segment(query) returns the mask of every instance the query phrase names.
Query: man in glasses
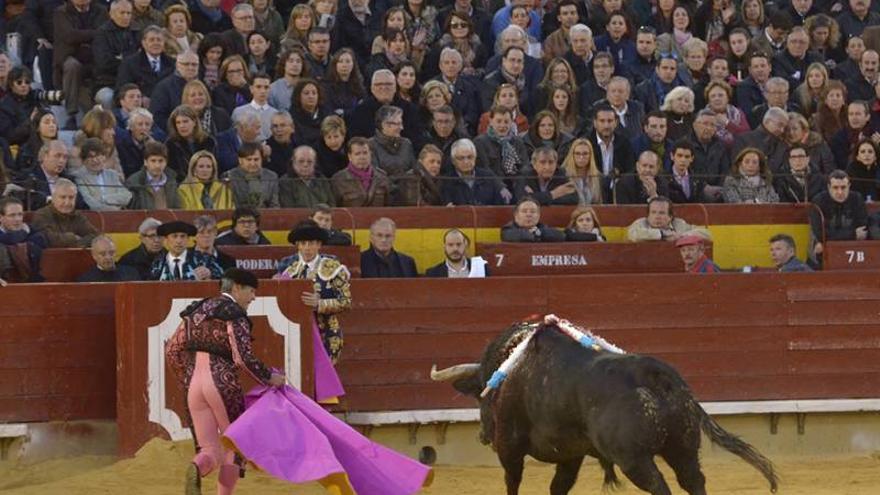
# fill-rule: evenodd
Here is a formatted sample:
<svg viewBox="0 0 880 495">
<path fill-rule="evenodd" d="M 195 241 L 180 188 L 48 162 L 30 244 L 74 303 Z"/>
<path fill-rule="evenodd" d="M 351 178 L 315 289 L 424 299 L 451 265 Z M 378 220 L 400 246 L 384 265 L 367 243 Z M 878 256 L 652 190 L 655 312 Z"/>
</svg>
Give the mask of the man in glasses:
<svg viewBox="0 0 880 495">
<path fill-rule="evenodd" d="M 160 81 L 156 86 L 151 96 L 149 109 L 153 116 L 155 124 L 167 133 L 167 121 L 172 111 L 180 104 L 184 86 L 189 82 L 197 78 L 199 70 L 199 59 L 197 54 L 191 51 L 179 53 L 176 58 L 175 71 Z"/>
<path fill-rule="evenodd" d="M 772 63 L 773 67 L 773 75 L 785 78 L 789 81 L 791 88 L 795 88 L 805 81 L 807 70 L 810 64 L 819 61 L 816 55 L 808 52 L 810 40 L 808 33 L 803 27 L 798 26 L 793 28 L 786 41 L 786 49 L 775 56 Z"/>
<path fill-rule="evenodd" d="M 133 267 L 138 271 L 141 280 L 148 280 L 152 264 L 155 258 L 162 250 L 162 239 L 157 233 L 157 229 L 161 224 L 160 220 L 149 217 L 142 222 L 138 228 L 138 232 L 140 243 L 137 247 L 124 254 L 119 260 L 119 264 Z"/>
<path fill-rule="evenodd" d="M 810 201 L 824 191 L 825 182 L 821 174 L 811 172 L 810 167 L 810 158 L 806 148 L 802 145 L 795 144 L 788 150 L 788 161 L 781 174 L 774 175 L 774 186 L 780 198 L 780 202 L 799 203 Z"/>
</svg>

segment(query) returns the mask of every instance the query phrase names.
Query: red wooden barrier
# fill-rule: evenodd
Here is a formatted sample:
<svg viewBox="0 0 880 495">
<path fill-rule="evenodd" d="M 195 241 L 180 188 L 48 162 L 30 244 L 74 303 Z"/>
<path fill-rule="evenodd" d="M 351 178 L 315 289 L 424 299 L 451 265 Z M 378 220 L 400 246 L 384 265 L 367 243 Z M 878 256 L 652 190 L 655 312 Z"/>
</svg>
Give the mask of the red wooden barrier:
<svg viewBox="0 0 880 495">
<path fill-rule="evenodd" d="M 486 344 L 508 324 L 534 314 L 554 313 L 586 326 L 629 351 L 655 355 L 677 367 L 702 401 L 862 398 L 880 397 L 880 324 L 875 313 L 880 299 L 880 271 L 804 274 L 753 273 L 698 276 L 685 274 L 626 274 L 553 277 L 501 277 L 478 280 L 421 279 L 417 280 L 358 279 L 352 282 L 354 309 L 341 317 L 346 340 L 339 371 L 347 390 L 345 406 L 354 412 L 474 406 L 473 400 L 458 395 L 448 384 L 431 383 L 428 374 L 431 364 L 445 365 L 476 360 Z M 147 423 L 148 350 L 147 329 L 165 320 L 174 297 L 199 297 L 215 292 L 215 283 L 138 283 L 119 286 L 119 303 L 113 308 L 113 284 L 26 284 L 0 290 L 5 298 L 0 308 L 0 421 L 14 422 L 117 417 L 121 428 L 136 430 L 126 449 L 158 430 Z M 258 295 L 276 297 L 281 313 L 292 321 L 304 321 L 299 295 L 306 283 L 266 281 Z M 270 333 L 266 317 L 257 316 L 257 352 L 276 366 L 283 360 L 278 337 Z M 173 394 L 165 397 L 172 410 L 180 405 Z"/>
<path fill-rule="evenodd" d="M 869 270 L 880 269 L 880 242 L 876 241 L 829 241 L 824 244 L 823 259 L 823 268 L 826 270 Z"/>
<path fill-rule="evenodd" d="M 47 421 L 62 421 L 97 418 L 111 418 L 115 416 L 116 394 L 114 311 L 113 295 L 115 288 L 112 284 L 95 284 L 87 287 L 61 284 L 19 284 L 0 289 L 0 307 L 0 422 Z"/>
<path fill-rule="evenodd" d="M 670 242 L 618 243 L 606 243 L 602 242 L 584 243 L 477 243 L 476 252 L 488 262 L 490 274 L 494 276 L 529 275 L 564 275 L 598 273 L 676 273 L 683 272 L 683 264 L 679 250 Z M 711 246 L 707 246 L 707 253 L 711 258 Z"/>
</svg>

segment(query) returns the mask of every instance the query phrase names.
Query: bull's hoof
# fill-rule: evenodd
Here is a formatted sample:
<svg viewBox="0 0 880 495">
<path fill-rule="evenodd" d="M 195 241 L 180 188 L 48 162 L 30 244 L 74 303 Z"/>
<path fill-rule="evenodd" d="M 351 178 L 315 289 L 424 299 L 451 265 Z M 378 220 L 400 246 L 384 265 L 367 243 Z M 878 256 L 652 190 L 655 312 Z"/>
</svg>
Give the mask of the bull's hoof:
<svg viewBox="0 0 880 495">
<path fill-rule="evenodd" d="M 201 480 L 197 465 L 192 463 L 187 470 L 185 481 L 185 495 L 202 495 L 201 486 Z"/>
</svg>

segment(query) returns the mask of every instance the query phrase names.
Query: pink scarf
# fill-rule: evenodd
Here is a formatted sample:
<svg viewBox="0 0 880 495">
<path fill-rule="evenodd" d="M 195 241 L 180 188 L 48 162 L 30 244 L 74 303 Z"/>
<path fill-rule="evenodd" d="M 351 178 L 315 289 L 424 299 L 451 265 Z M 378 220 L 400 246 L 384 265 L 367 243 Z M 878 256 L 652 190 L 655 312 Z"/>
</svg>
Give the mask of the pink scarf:
<svg viewBox="0 0 880 495">
<path fill-rule="evenodd" d="M 365 169 L 359 169 L 355 167 L 349 162 L 347 169 L 352 176 L 359 180 L 365 192 L 369 190 L 373 177 L 373 173 L 372 166 L 369 166 Z"/>
</svg>

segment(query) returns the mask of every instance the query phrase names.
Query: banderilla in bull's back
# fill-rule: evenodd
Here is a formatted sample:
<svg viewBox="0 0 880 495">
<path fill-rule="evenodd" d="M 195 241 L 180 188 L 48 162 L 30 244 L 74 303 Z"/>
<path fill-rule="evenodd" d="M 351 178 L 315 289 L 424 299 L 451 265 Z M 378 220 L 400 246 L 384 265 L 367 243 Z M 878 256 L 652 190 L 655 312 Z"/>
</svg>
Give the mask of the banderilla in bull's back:
<svg viewBox="0 0 880 495">
<path fill-rule="evenodd" d="M 741 458 L 758 470 L 768 480 L 772 493 L 777 491 L 778 479 L 771 462 L 750 445 L 725 430 L 712 419 L 696 400 L 684 380 L 674 368 L 653 357 L 627 353 L 597 336 L 549 314 L 541 323 L 521 322 L 509 327 L 486 347 L 479 363 L 464 363 L 441 370 L 432 367 L 431 378 L 436 381 L 449 381 L 458 392 L 474 397 L 480 404 L 481 442 L 493 445 L 504 469 L 507 495 L 518 495 L 526 455 L 558 466 L 550 488 L 551 495 L 567 495 L 575 483 L 584 456 L 596 457 L 604 471 L 605 486 L 619 485 L 615 465 L 638 488 L 654 495 L 672 495 L 669 486 L 654 461 L 654 456 L 661 456 L 675 472 L 678 483 L 689 495 L 706 495 L 705 480 L 699 461 L 701 430 L 713 442 Z"/>
</svg>

